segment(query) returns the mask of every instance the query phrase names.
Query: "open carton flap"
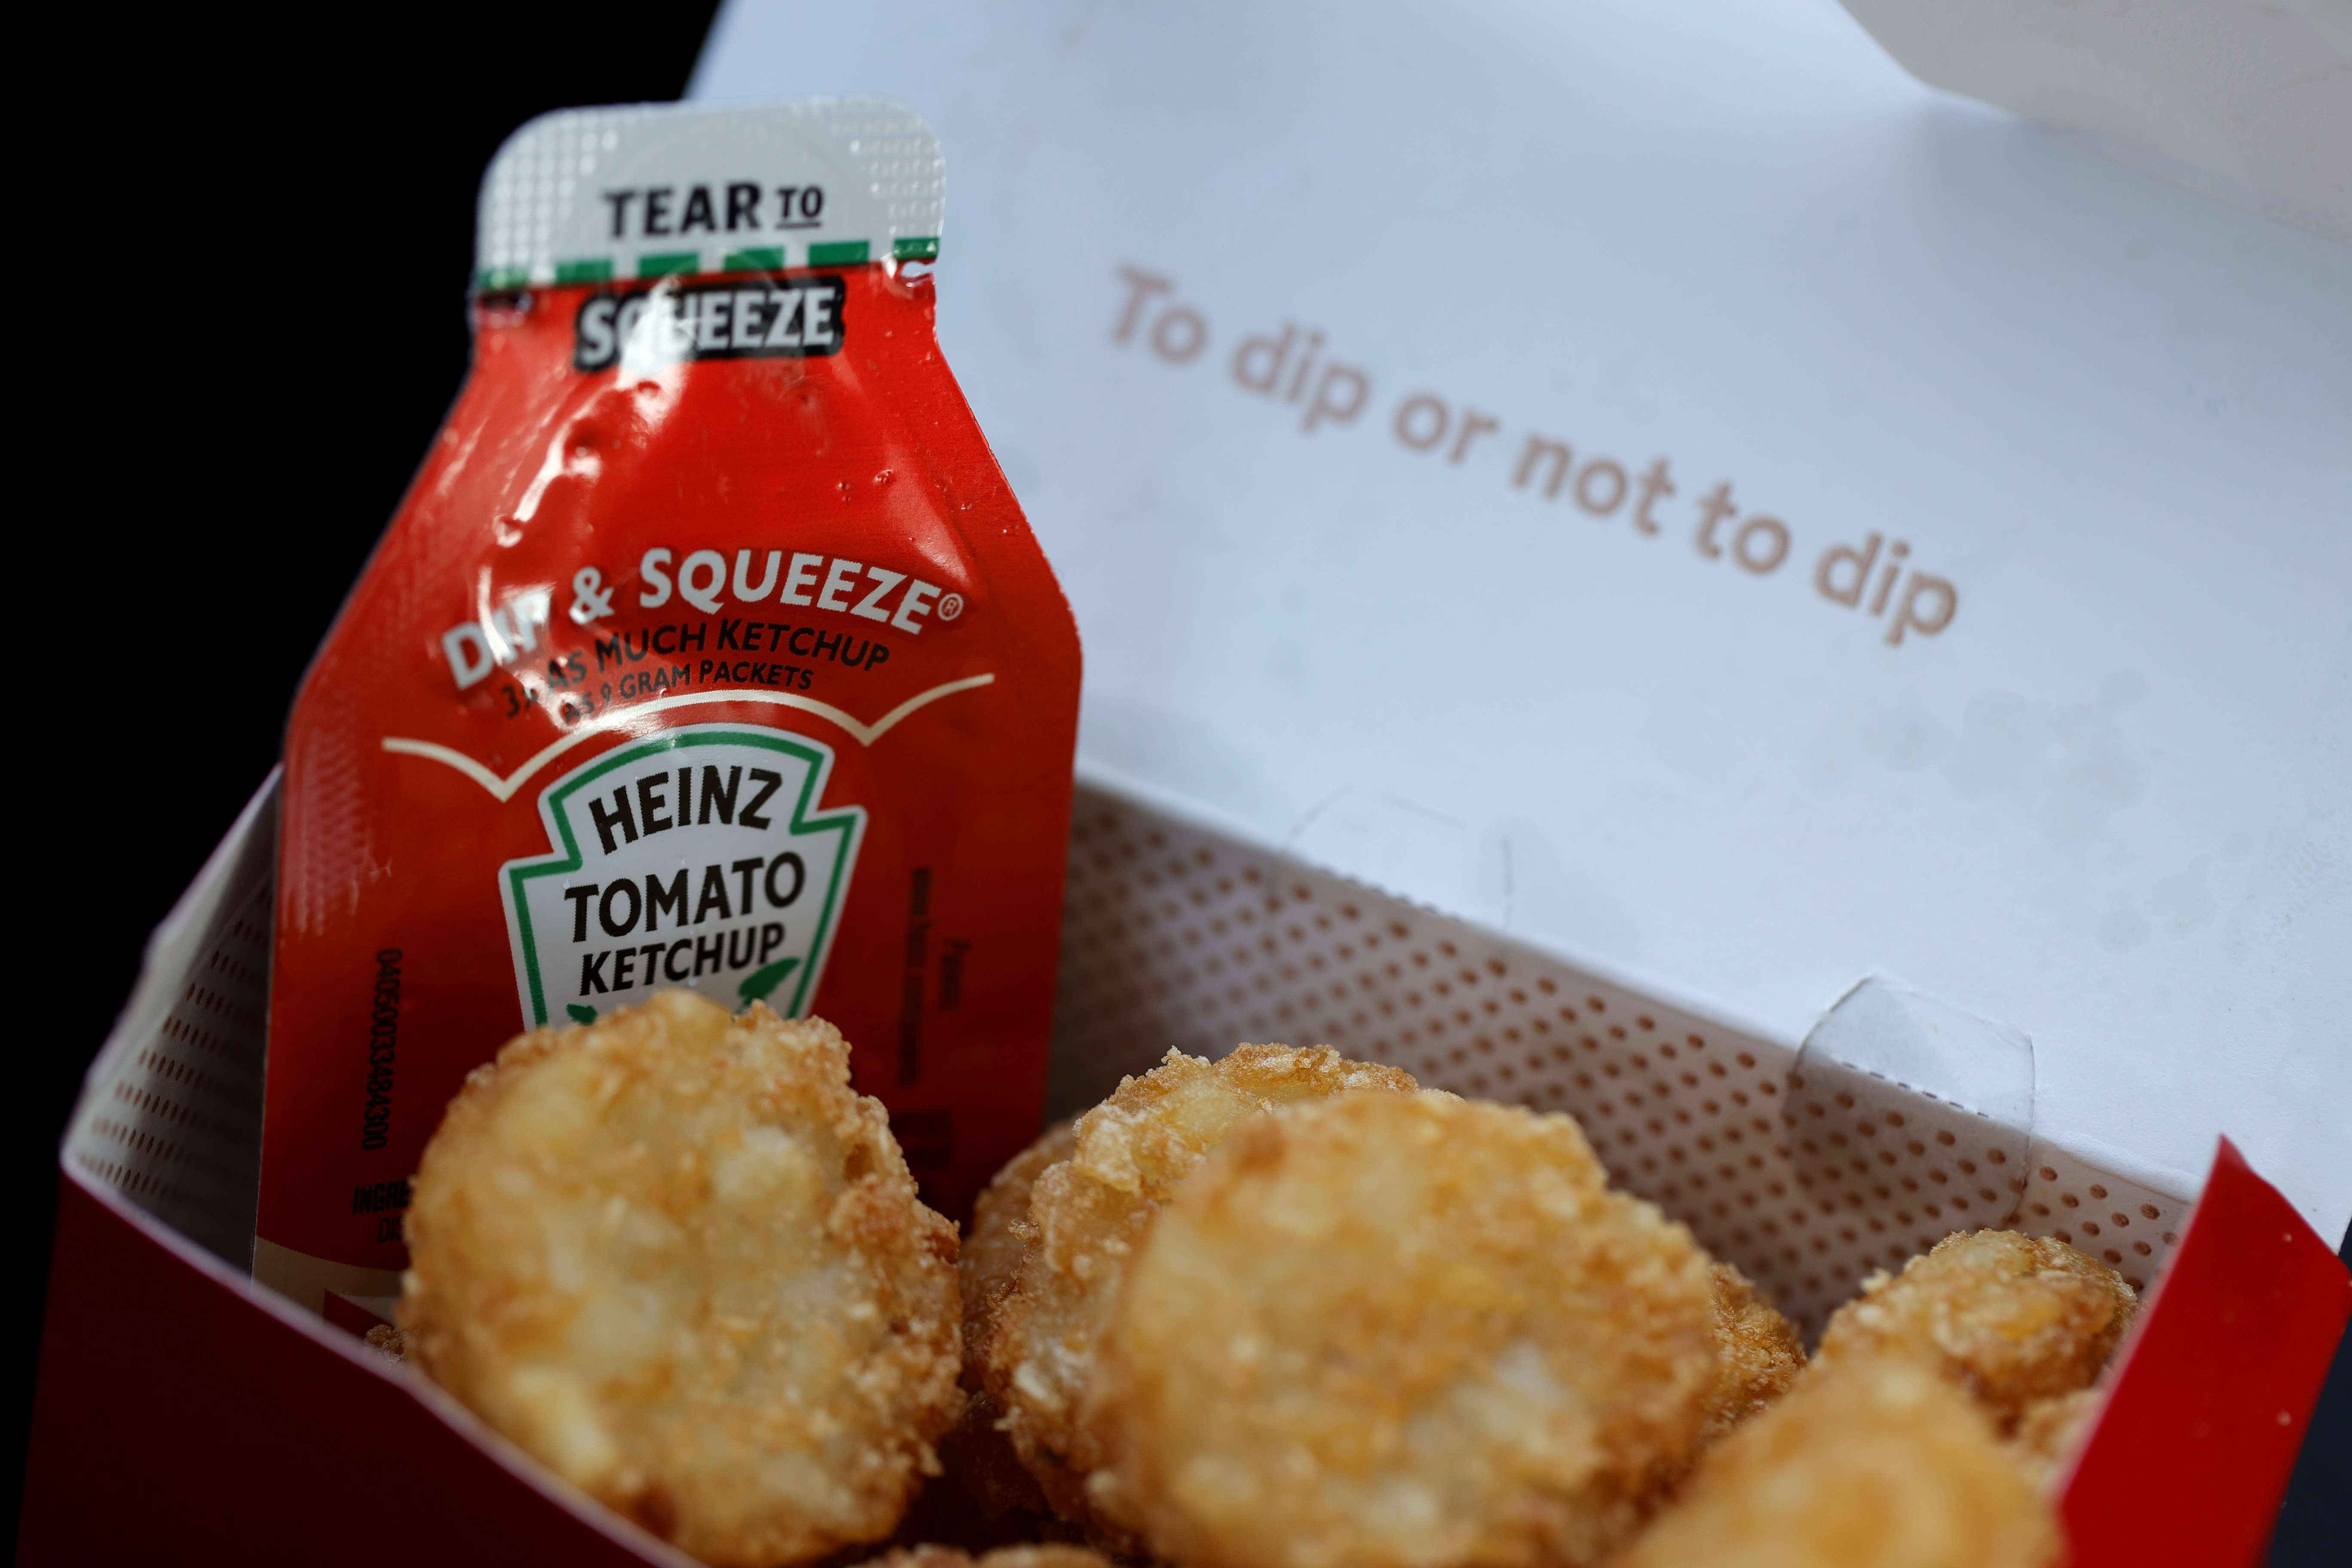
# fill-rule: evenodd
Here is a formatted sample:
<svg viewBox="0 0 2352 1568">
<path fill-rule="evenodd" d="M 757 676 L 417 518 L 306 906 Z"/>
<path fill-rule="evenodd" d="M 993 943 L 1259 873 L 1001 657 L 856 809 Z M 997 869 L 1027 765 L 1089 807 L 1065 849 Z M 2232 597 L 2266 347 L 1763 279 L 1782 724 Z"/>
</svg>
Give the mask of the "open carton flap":
<svg viewBox="0 0 2352 1568">
<path fill-rule="evenodd" d="M 2352 245 L 2352 14 L 2324 0 L 2261 4 L 2196 0 L 2146 0 L 2112 9 L 2048 5 L 2032 0 L 1841 0 L 1862 25 L 1920 79 L 2043 121 L 2090 133 L 2104 152 L 2188 187 Z"/>
<path fill-rule="evenodd" d="M 2335 1252 L 2224 1138 L 2182 1243 L 2109 1372 L 2104 1408 L 2063 1487 L 2062 1504 L 2078 1568 L 2102 1568 L 2168 1562 L 2252 1565 L 2263 1560 L 2278 1507 L 2352 1304 L 2352 1279 Z"/>
<path fill-rule="evenodd" d="M 2065 135 L 1925 87 L 1827 0 L 1671 7 L 1043 7 L 1004 16 L 950 6 L 821 14 L 746 0 L 721 16 L 695 91 L 722 100 L 857 81 L 923 106 L 954 166 L 967 222 L 942 338 L 1071 595 L 1087 646 L 1081 776 L 1471 921 L 1483 931 L 1791 1051 L 1838 996 L 1874 973 L 2032 1037 L 2038 1170 L 2089 1166 L 2182 1197 L 2226 1131 L 2324 1235 L 2352 1218 L 2352 1169 L 2335 1151 L 2352 1058 L 2332 1046 L 2352 1007 L 2350 855 L 2352 675 L 2337 585 L 2352 578 L 2352 532 L 2326 526 L 2352 489 L 2352 365 L 2341 353 L 2346 253 L 2324 239 L 2124 170 Z"/>
</svg>

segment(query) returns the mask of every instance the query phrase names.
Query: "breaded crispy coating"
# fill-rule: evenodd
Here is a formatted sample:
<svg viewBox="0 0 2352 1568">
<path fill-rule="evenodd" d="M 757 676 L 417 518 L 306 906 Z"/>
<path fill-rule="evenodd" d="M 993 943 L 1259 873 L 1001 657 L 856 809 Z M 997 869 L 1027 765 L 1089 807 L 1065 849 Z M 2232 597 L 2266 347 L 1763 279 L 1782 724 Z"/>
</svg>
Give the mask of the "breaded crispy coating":
<svg viewBox="0 0 2352 1568">
<path fill-rule="evenodd" d="M 999 1300 L 1012 1289 L 1021 1260 L 1036 1233 L 1028 1217 L 1033 1186 L 1046 1169 L 1068 1157 L 1076 1143 L 1075 1119 L 1057 1123 L 1001 1169 L 977 1200 L 972 1222 L 962 1242 L 958 1265 L 964 1314 L 964 1357 L 962 1383 L 969 1403 L 941 1446 L 950 1474 L 986 1517 L 996 1520 L 1018 1509 L 1043 1514 L 1048 1507 L 1043 1492 L 997 1425 L 1003 1410 L 987 1392 L 980 1361 L 992 1331 Z"/>
<path fill-rule="evenodd" d="M 363 1343 L 385 1360 L 398 1364 L 407 1359 L 407 1337 L 401 1330 L 390 1325 L 379 1323 L 371 1327 L 363 1336 Z"/>
<path fill-rule="evenodd" d="M 1022 1260 L 1036 1233 L 1029 1219 L 1034 1185 L 1048 1168 L 1067 1159 L 1076 1144 L 1076 1121 L 1073 1118 L 1055 1124 L 1005 1164 L 976 1200 L 972 1221 L 960 1248 L 958 1271 L 965 1316 L 967 1361 L 972 1363 L 992 1330 L 998 1301 L 1013 1285 Z"/>
<path fill-rule="evenodd" d="M 2062 1535 L 2051 1508 L 2012 1461 L 1985 1414 L 1962 1391 L 1930 1371 L 1898 1359 L 1858 1361 L 1810 1373 L 1793 1392 L 1707 1452 L 1680 1500 L 1662 1514 L 1612 1568 L 2042 1568 L 2060 1560 Z"/>
<path fill-rule="evenodd" d="M 1297 1103 L 1240 1125 L 1169 1200 L 1142 1242 L 1101 1343 L 1083 1417 L 1111 1459 L 1089 1487 L 1100 1509 L 1140 1531 L 1156 1556 L 1194 1568 L 1598 1563 L 1638 1525 L 1655 1471 L 1677 1463 L 1698 1437 L 1718 1375 L 1711 1266 L 1687 1231 L 1646 1203 L 1604 1189 L 1589 1145 L 1572 1120 L 1431 1092 Z"/>
<path fill-rule="evenodd" d="M 572 1482 L 708 1563 L 751 1565 L 794 1563 L 890 1534 L 959 1406 L 960 1320 L 953 1227 L 921 1204 L 880 1105 L 849 1089 L 848 1047 L 828 1024 L 783 1021 L 758 1004 L 740 1018 L 690 992 L 672 990 L 592 1026 L 531 1032 L 469 1077 L 424 1155 L 406 1226 L 412 1258 L 398 1314 L 411 1360 L 501 1431 Z"/>
<path fill-rule="evenodd" d="M 1706 1402 L 1706 1420 L 1701 1435 L 1702 1445 L 1712 1444 L 1788 1393 L 1807 1362 L 1796 1327 L 1756 1294 L 1753 1284 L 1732 1265 L 1718 1260 L 1712 1265 L 1712 1300 L 1718 1359 L 1717 1380 Z"/>
<path fill-rule="evenodd" d="M 860 1568 L 1111 1568 L 1107 1559 L 1086 1548 L 1056 1543 L 1034 1543 L 997 1548 L 976 1559 L 961 1549 L 929 1544 L 894 1551 L 862 1564 Z"/>
<path fill-rule="evenodd" d="M 2079 1444 L 2095 1418 L 2103 1395 L 2095 1386 L 2032 1402 L 2024 1408 L 2008 1447 L 2021 1469 L 2045 1494 L 2053 1493 Z"/>
<path fill-rule="evenodd" d="M 1956 1381 L 1984 1404 L 2003 1433 L 2013 1430 L 2028 1405 L 2090 1386 L 2138 1306 L 2133 1289 L 2114 1270 L 2058 1240 L 1987 1231 L 1949 1236 L 1926 1255 L 1910 1259 L 1898 1277 L 1877 1272 L 1864 1283 L 1862 1296 L 1839 1310 L 1825 1328 L 1816 1362 L 1822 1364 L 1890 1356 L 1914 1361 Z"/>
<path fill-rule="evenodd" d="M 1096 1339 L 1125 1273 L 1129 1257 L 1166 1197 L 1237 1122 L 1280 1104 L 1364 1092 L 1402 1094 L 1417 1089 L 1411 1076 L 1394 1068 L 1348 1061 L 1329 1048 L 1244 1044 L 1217 1064 L 1173 1052 L 1147 1076 L 1126 1079 L 1111 1097 L 1078 1120 L 1071 1154 L 1035 1179 L 1029 1207 L 1035 1232 L 1011 1290 L 1001 1297 L 982 1361 L 985 1391 L 1003 1411 L 1003 1427 L 1055 1513 L 1088 1528 L 1098 1545 L 1126 1552 L 1135 1545 L 1093 1516 L 1083 1480 L 1101 1458 L 1076 1415 L 1092 1375 Z"/>
</svg>

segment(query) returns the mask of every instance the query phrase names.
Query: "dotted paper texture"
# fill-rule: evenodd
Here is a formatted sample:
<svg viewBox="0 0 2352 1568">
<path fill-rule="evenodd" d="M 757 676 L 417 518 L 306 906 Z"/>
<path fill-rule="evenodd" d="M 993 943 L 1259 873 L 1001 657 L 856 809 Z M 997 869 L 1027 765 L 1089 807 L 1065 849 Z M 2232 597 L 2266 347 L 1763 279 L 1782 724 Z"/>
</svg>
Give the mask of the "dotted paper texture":
<svg viewBox="0 0 2352 1568">
<path fill-rule="evenodd" d="M 1890 1125 L 1887 1098 L 1798 1118 L 1819 1153 L 1806 1155 L 1784 1114 L 1792 1050 L 1703 1020 L 1391 896 L 1187 826 L 1082 786 L 1074 816 L 1048 1110 L 1055 1118 L 1087 1108 L 1173 1049 L 1215 1058 L 1244 1040 L 1332 1045 L 1347 1056 L 1402 1066 L 1429 1086 L 1575 1115 L 1622 1186 L 1663 1206 L 1812 1331 L 1873 1268 L 1893 1268 L 1949 1231 L 1996 1223 L 2064 1240 L 2114 1264 L 2140 1289 L 2156 1278 L 2189 1208 L 2037 1141 L 2015 1174 L 1933 1139 L 1934 1105 Z M 109 1045 L 86 1088 L 65 1152 L 74 1168 L 240 1268 L 248 1266 L 257 1179 L 275 822 L 271 812 L 223 871 L 228 885 L 184 970 L 143 977 L 173 998 L 152 1025 Z M 1808 1163 L 1850 1150 L 1863 1166 L 1835 1184 L 1815 1181 Z"/>
<path fill-rule="evenodd" d="M 1402 1066 L 1428 1086 L 1576 1116 L 1619 1184 L 1681 1219 L 1713 1254 L 1737 1265 L 1810 1333 L 1876 1268 L 1892 1268 L 1951 1231 L 2000 1224 L 2064 1239 L 2116 1263 L 2137 1288 L 2155 1278 L 2184 1207 L 2036 1143 L 2027 1171 L 1967 1161 L 1963 1152 L 1874 1119 L 1807 1118 L 1807 1140 L 1825 1151 L 1832 1135 L 1867 1151 L 1864 1172 L 1830 1184 L 1801 1164 L 1784 1109 L 1794 1050 L 1688 1015 L 1523 947 L 1358 883 L 1240 845 L 1081 785 L 1074 813 L 1048 1115 L 1082 1110 L 1174 1049 L 1217 1058 L 1243 1041 L 1332 1046 L 1349 1057 Z"/>
<path fill-rule="evenodd" d="M 2034 1236 L 2053 1236 L 2117 1268 L 2135 1289 L 2144 1292 L 2154 1282 L 2195 1205 L 2114 1176 L 2051 1144 L 2037 1140 L 2029 1160 L 2028 1183 L 2014 1227 Z"/>
<path fill-rule="evenodd" d="M 1791 1157 L 1798 1181 L 1824 1216 L 1834 1215 L 1837 1240 L 1893 1269 L 1958 1227 L 2009 1226 L 2020 1206 L 2030 1145 L 2027 1133 L 1874 1073 L 1804 1052 L 1791 1068 L 1787 1086 Z"/>
<path fill-rule="evenodd" d="M 276 811 L 257 813 L 231 863 L 205 868 L 226 884 L 184 963 L 171 973 L 144 973 L 117 1034 L 100 1055 L 76 1111 L 63 1154 L 68 1164 L 241 1270 L 250 1268 L 257 1199 L 268 981 L 274 916 Z M 161 992 L 170 996 L 160 1015 L 140 1005 Z"/>
</svg>

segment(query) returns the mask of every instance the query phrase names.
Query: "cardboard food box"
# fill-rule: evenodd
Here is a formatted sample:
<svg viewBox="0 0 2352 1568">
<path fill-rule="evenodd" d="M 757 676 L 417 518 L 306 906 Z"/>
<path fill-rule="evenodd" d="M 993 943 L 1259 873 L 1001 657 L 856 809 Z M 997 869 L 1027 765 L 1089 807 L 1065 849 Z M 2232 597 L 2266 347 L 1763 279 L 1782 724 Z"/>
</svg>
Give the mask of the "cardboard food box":
<svg viewBox="0 0 2352 1568">
<path fill-rule="evenodd" d="M 2108 1376 L 2109 1394 L 2061 1496 L 2076 1565 L 2257 1563 L 2352 1297 L 2342 1264 L 2288 1202 L 2226 1142 L 2193 1205 L 2033 1144 L 2026 1173 L 1991 1181 L 1993 1207 L 1958 1210 L 1958 1159 L 2005 1147 L 1999 1132 L 1905 1161 L 1892 1132 L 1958 1125 L 1948 1105 L 1877 1080 L 1861 1115 L 1823 1085 L 1821 1148 L 1843 1131 L 1894 1158 L 1885 1184 L 1926 1194 L 1912 1230 L 1881 1231 L 1890 1209 L 1827 1200 L 1833 1161 L 1809 1162 L 1780 1110 L 1832 1058 L 1741 1035 L 1394 897 L 1092 791 L 1077 808 L 1050 1115 L 1084 1108 L 1150 1047 L 1273 1035 L 1365 1043 L 1369 1020 L 1404 1014 L 1416 1039 L 1391 1055 L 1433 1084 L 1577 1112 L 1619 1176 L 1813 1316 L 1874 1260 L 1866 1235 L 1906 1253 L 1969 1222 L 2010 1223 L 2037 1234 L 2155 1238 L 2124 1266 L 2164 1273 Z M 68 1135 L 19 1552 L 27 1563 L 119 1560 L 234 1540 L 251 1562 L 688 1563 L 691 1560 L 567 1487 L 429 1382 L 363 1345 L 378 1304 L 329 1293 L 319 1317 L 250 1277 L 278 789 L 273 775 L 152 942 L 142 979 L 91 1072 Z"/>
<path fill-rule="evenodd" d="M 1813 1325 L 1859 1279 L 1959 1227 L 2006 1224 L 2102 1255 L 2152 1294 L 2062 1498 L 2077 1563 L 2255 1562 L 2352 1294 L 2328 1244 L 2352 1208 L 2338 1148 L 2347 1092 L 2347 671 L 2340 604 L 2352 541 L 2331 519 L 2352 487 L 2342 250 L 2325 237 L 2124 166 L 2095 146 L 1927 89 L 1826 5 L 1590 16 L 1573 8 L 811 13 L 746 3 L 722 15 L 696 89 L 716 100 L 868 88 L 925 107 L 952 160 L 958 213 L 942 341 L 1077 610 L 1088 657 L 1047 1113 L 1078 1109 L 1171 1047 L 1215 1055 L 1242 1038 L 1328 1042 L 1460 1091 L 1575 1112 L 1614 1172 Z M 232 1539 L 261 1559 L 681 1561 L 660 1543 L 571 1495 L 442 1394 L 362 1349 L 370 1304 L 329 1295 L 323 1322 L 248 1279 L 276 795 L 266 788 L 163 930 L 68 1136 L 24 1541 L 30 1562 Z"/>
</svg>

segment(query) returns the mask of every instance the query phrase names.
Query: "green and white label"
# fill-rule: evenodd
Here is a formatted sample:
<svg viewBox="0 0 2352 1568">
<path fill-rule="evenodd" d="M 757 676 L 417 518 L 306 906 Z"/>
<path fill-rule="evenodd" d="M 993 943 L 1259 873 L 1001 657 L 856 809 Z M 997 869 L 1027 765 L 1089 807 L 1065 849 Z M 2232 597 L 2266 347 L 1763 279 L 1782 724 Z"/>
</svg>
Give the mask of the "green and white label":
<svg viewBox="0 0 2352 1568">
<path fill-rule="evenodd" d="M 539 802 L 553 854 L 507 862 L 499 874 L 526 1024 L 587 1022 L 664 988 L 690 987 L 735 1010 L 762 999 L 786 1017 L 803 1015 L 823 970 L 866 821 L 862 807 L 817 810 L 835 756 L 829 746 L 798 735 L 738 725 L 703 725 L 667 731 L 595 759 L 549 786 Z"/>
</svg>

